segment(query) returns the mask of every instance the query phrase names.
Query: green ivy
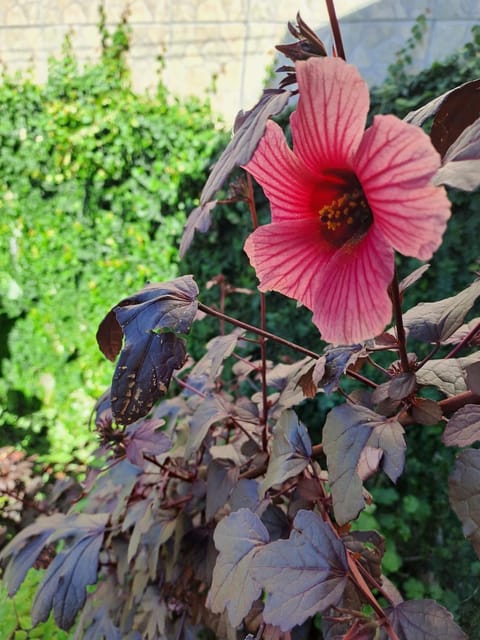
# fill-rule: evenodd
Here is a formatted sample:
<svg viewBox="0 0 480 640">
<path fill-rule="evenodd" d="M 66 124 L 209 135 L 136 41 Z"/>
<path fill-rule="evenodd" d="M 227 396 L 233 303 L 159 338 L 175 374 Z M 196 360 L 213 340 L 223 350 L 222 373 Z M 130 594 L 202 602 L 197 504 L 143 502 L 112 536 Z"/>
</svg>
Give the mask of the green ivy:
<svg viewBox="0 0 480 640">
<path fill-rule="evenodd" d="M 40 87 L 28 78 L 4 74 L 0 89 L 0 284 L 0 327 L 9 340 L 2 350 L 0 389 L 0 444 L 14 442 L 31 451 L 45 454 L 51 462 L 66 464 L 73 456 L 82 460 L 89 454 L 91 438 L 87 424 L 96 398 L 106 389 L 112 366 L 102 357 L 95 342 L 95 328 L 113 303 L 149 281 L 161 281 L 174 277 L 178 269 L 178 245 L 186 215 L 195 205 L 213 157 L 225 140 L 208 104 L 193 98 L 183 102 L 170 95 L 160 81 L 154 95 L 137 95 L 132 89 L 126 58 L 131 31 L 125 19 L 111 35 L 105 27 L 105 16 L 102 12 L 99 30 L 103 50 L 99 61 L 80 68 L 67 37 L 60 59 L 51 59 L 47 83 Z"/>
</svg>

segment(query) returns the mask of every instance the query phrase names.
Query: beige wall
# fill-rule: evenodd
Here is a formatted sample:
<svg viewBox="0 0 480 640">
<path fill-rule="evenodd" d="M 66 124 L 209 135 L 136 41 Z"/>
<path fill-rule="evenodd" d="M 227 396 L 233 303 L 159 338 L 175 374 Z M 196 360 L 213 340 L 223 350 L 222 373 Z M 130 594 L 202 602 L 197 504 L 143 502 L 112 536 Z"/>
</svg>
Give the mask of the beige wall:
<svg viewBox="0 0 480 640">
<path fill-rule="evenodd" d="M 230 123 L 238 109 L 251 107 L 260 93 L 267 69 L 274 59 L 274 45 L 285 40 L 287 22 L 294 19 L 297 11 L 329 40 L 326 11 L 322 0 L 166 0 L 130 0 L 130 23 L 133 28 L 131 62 L 135 87 L 140 91 L 155 85 L 158 55 L 163 55 L 166 63 L 164 76 L 167 86 L 180 95 L 192 93 L 199 95 L 215 86 L 214 105 Z M 471 0 L 337 0 L 337 11 L 342 20 L 346 51 L 371 82 L 380 81 L 395 52 L 409 33 L 415 17 L 421 12 L 428 11 L 430 29 L 427 44 L 420 52 L 423 63 L 467 38 L 473 20 L 480 20 L 480 1 Z M 64 34 L 71 30 L 73 44 L 80 60 L 95 58 L 99 49 L 97 0 L 0 0 L 0 59 L 11 70 L 32 68 L 36 79 L 42 81 L 46 78 L 48 56 L 59 54 Z M 115 24 L 127 5 L 127 0 L 104 0 L 109 24 Z M 433 34 L 436 28 L 440 36 L 439 44 L 435 45 Z"/>
</svg>

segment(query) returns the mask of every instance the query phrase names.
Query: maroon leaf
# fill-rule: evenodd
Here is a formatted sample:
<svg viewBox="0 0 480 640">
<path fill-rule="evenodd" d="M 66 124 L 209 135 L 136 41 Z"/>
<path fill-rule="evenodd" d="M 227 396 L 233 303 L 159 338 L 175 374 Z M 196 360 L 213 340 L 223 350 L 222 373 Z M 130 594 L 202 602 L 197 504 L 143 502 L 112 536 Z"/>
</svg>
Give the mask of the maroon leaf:
<svg viewBox="0 0 480 640">
<path fill-rule="evenodd" d="M 270 117 L 279 114 L 287 104 L 291 94 L 285 91 L 270 91 L 263 94 L 256 106 L 246 113 L 240 113 L 236 120 L 234 136 L 215 165 L 202 191 L 200 202 L 201 206 L 205 206 L 213 200 L 215 194 L 222 186 L 231 172 L 236 166 L 245 165 L 253 155 L 258 144 L 263 135 L 267 121 Z"/>
<path fill-rule="evenodd" d="M 385 552 L 385 546 L 384 539 L 377 531 L 353 531 L 342 538 L 346 547 L 357 555 L 361 563 L 372 577 L 380 583 L 382 582 L 382 559 Z"/>
<path fill-rule="evenodd" d="M 444 93 L 420 108 L 407 114 L 405 121 L 420 127 L 428 119 L 438 113 L 436 120 L 434 136 L 437 150 L 442 148 L 446 150 L 466 126 L 470 124 L 478 117 L 480 80 L 473 80 Z M 465 103 L 472 98 L 475 98 L 470 106 Z"/>
<path fill-rule="evenodd" d="M 416 398 L 414 404 L 412 405 L 411 412 L 412 417 L 415 422 L 422 425 L 436 425 L 441 419 L 443 414 L 442 409 L 438 403 L 428 398 Z"/>
<path fill-rule="evenodd" d="M 480 118 L 465 129 L 450 147 L 444 157 L 443 164 L 434 177 L 433 184 L 442 184 L 468 191 L 474 191 L 480 184 Z"/>
<path fill-rule="evenodd" d="M 142 467 L 145 461 L 144 454 L 154 457 L 166 452 L 171 448 L 172 444 L 167 435 L 158 431 L 159 427 L 165 424 L 164 420 L 153 419 L 151 420 L 146 420 L 131 425 L 125 430 L 126 436 L 125 441 L 126 451 L 126 455 L 132 464 Z"/>
<path fill-rule="evenodd" d="M 450 419 L 442 435 L 442 441 L 445 445 L 450 446 L 466 447 L 480 440 L 480 405 L 468 404 L 455 412 Z"/>
<path fill-rule="evenodd" d="M 433 122 L 430 134 L 432 143 L 443 158 L 466 129 L 480 117 L 480 80 L 475 80 L 452 90 L 444 98 L 440 105 Z"/>
<path fill-rule="evenodd" d="M 187 333 L 196 314 L 198 289 L 192 276 L 184 276 L 168 282 L 159 284 L 151 284 L 132 296 L 123 300 L 109 312 L 100 325 L 97 335 L 97 340 L 102 351 L 108 358 L 114 359 L 120 350 L 122 342 L 117 328 L 120 327 L 125 337 L 125 343 L 113 377 L 111 392 L 112 413 L 117 423 L 127 425 L 146 415 L 155 403 L 166 391 L 174 370 L 182 366 L 186 357 L 185 342 L 175 333 Z"/>
<path fill-rule="evenodd" d="M 361 453 L 369 440 L 373 427 L 382 424 L 384 419 L 377 414 L 363 407 L 345 404 L 336 407 L 329 412 L 323 430 L 323 444 L 328 466 L 329 480 L 333 501 L 335 516 L 338 523 L 342 525 L 356 518 L 365 505 L 361 481 L 357 472 L 357 467 Z"/>
<path fill-rule="evenodd" d="M 403 436 L 404 430 L 401 424 L 396 420 L 383 418 L 383 422 L 375 426 L 367 442 L 367 446 L 383 450 L 382 468 L 385 474 L 395 483 L 403 471 L 405 460 L 405 454 L 406 444 Z"/>
<path fill-rule="evenodd" d="M 326 522 L 318 515 L 312 511 L 299 510 L 295 518 L 289 540 L 278 540 L 260 548 L 252 559 L 251 572 L 254 579 L 263 586 L 267 593 L 263 617 L 265 622 L 280 627 L 282 631 L 290 630 L 318 612 L 323 612 L 340 601 L 348 580 L 348 571 L 345 547 Z"/>
<path fill-rule="evenodd" d="M 400 400 L 408 396 L 414 392 L 416 388 L 416 378 L 414 373 L 410 372 L 405 372 L 397 375 L 392 378 L 389 384 L 388 391 L 388 396 L 393 400 Z"/>
<path fill-rule="evenodd" d="M 211 212 L 217 204 L 216 199 L 199 206 L 192 210 L 185 225 L 184 230 L 179 249 L 179 257 L 183 258 L 191 245 L 195 232 L 198 231 L 202 233 L 206 233 L 210 227 L 211 221 Z"/>
<path fill-rule="evenodd" d="M 449 479 L 449 497 L 452 508 L 461 522 L 464 535 L 471 543 L 476 553 L 480 557 L 480 449 L 465 449 L 459 455 Z"/>
<path fill-rule="evenodd" d="M 462 324 L 466 315 L 472 307 L 480 294 L 480 280 L 476 280 L 466 289 L 454 296 L 437 302 L 429 303 L 421 303 L 406 312 L 403 317 L 405 327 L 408 331 L 409 337 L 425 342 L 442 342 L 454 333 Z"/>
<path fill-rule="evenodd" d="M 466 378 L 468 389 L 475 394 L 480 395 L 480 362 L 476 362 L 471 364 L 466 367 Z"/>
<path fill-rule="evenodd" d="M 299 420 L 294 411 L 286 410 L 281 416 L 274 428 L 269 462 L 266 475 L 261 485 L 260 492 L 262 496 L 271 486 L 282 483 L 287 479 L 301 473 L 309 463 L 312 451 L 311 441 L 306 428 Z"/>
<path fill-rule="evenodd" d="M 402 640 L 467 640 L 467 637 L 454 621 L 451 613 L 433 600 L 411 600 L 403 602 L 391 609 L 387 609 L 387 616 L 398 637 Z M 387 640 L 391 636 L 382 628 L 380 640 Z"/>
<path fill-rule="evenodd" d="M 211 587 L 207 599 L 207 606 L 215 613 L 222 613 L 226 608 L 231 624 L 235 627 L 239 625 L 250 610 L 252 604 L 261 594 L 261 585 L 253 577 L 251 569 L 256 554 L 269 540 L 268 531 L 258 517 L 248 509 L 240 509 L 219 522 L 215 530 L 214 537 L 215 545 L 219 552 L 213 575 Z"/>
</svg>

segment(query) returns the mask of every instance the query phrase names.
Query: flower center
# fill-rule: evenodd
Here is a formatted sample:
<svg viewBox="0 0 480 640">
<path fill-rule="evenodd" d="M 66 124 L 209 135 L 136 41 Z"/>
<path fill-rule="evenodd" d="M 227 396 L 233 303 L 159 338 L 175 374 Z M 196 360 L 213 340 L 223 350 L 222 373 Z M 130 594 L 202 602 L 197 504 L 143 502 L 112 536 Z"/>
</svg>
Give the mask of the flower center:
<svg viewBox="0 0 480 640">
<path fill-rule="evenodd" d="M 332 245 L 336 247 L 340 247 L 349 242 L 355 242 L 361 239 L 373 223 L 373 216 L 362 189 L 355 189 L 344 194 L 319 210 L 319 214 L 324 238 Z"/>
</svg>

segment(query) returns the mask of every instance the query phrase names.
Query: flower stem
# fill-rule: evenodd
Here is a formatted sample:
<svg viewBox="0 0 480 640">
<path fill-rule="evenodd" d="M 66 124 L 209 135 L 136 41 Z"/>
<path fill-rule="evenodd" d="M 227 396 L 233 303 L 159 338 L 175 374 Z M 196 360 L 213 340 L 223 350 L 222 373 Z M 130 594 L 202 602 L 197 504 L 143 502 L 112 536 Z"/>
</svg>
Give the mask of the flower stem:
<svg viewBox="0 0 480 640">
<path fill-rule="evenodd" d="M 264 338 L 272 340 L 298 352 L 302 353 L 314 359 L 318 359 L 320 356 L 316 353 L 297 344 L 289 341 L 274 334 L 222 313 L 219 311 L 204 304 L 199 301 L 198 304 L 198 309 L 209 315 L 222 319 L 229 323 L 256 334 Z"/>
<path fill-rule="evenodd" d="M 399 352 L 402 369 L 404 372 L 408 372 L 410 368 L 406 348 L 406 338 L 405 329 L 403 323 L 400 293 L 397 274 L 396 270 L 395 270 L 393 279 L 390 288 L 397 333 L 397 338 L 399 346 Z"/>
<path fill-rule="evenodd" d="M 336 13 L 334 4 L 334 0 L 326 0 L 326 4 L 329 16 L 330 23 L 336 51 L 337 56 L 341 57 L 342 59 L 346 60 L 341 33 Z"/>
</svg>

